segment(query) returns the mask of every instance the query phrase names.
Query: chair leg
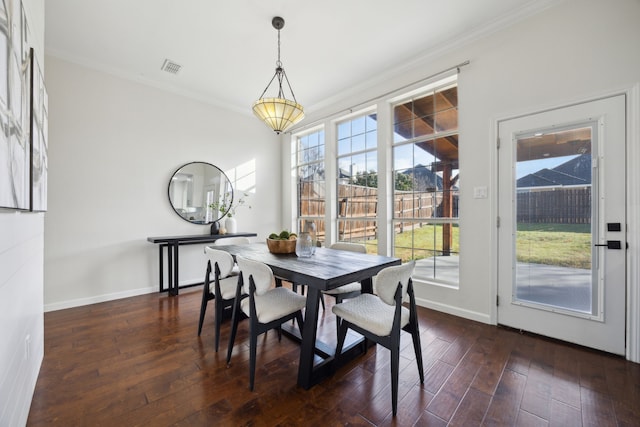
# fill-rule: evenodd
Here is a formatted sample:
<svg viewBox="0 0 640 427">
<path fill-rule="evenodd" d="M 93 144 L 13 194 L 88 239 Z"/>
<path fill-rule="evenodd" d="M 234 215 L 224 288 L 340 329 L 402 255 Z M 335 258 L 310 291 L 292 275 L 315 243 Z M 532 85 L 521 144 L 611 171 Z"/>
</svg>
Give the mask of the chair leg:
<svg viewBox="0 0 640 427">
<path fill-rule="evenodd" d="M 340 325 L 341 321 L 340 317 L 336 316 L 336 322 L 337 336 L 339 336 L 340 330 Z M 342 303 L 342 299 L 340 295 L 338 294 L 339 295 L 335 295 L 335 304 L 339 304 Z"/>
<path fill-rule="evenodd" d="M 223 314 L 224 308 L 223 310 L 222 304 L 217 304 L 216 302 L 215 311 L 215 351 L 218 352 L 219 347 L 220 329 L 223 318 Z"/>
<path fill-rule="evenodd" d="M 397 412 L 398 389 L 399 375 L 399 347 L 394 345 L 391 351 L 391 364 L 392 386 L 392 410 L 393 416 L 396 416 Z"/>
<path fill-rule="evenodd" d="M 240 314 L 241 311 L 239 306 L 239 302 L 235 302 L 233 311 L 232 316 L 232 322 L 230 336 L 228 349 L 227 356 L 227 365 L 229 365 L 231 357 L 237 330 L 238 323 Z"/>
<path fill-rule="evenodd" d="M 255 331 L 253 327 L 250 327 L 250 391 L 254 391 L 255 374 L 256 358 L 257 348 L 256 350 L 257 344 L 257 336 Z"/>
<path fill-rule="evenodd" d="M 304 322 L 303 318 L 302 313 L 301 311 L 298 311 L 296 315 L 296 318 L 301 337 L 302 337 L 303 333 L 304 326 Z"/>
<path fill-rule="evenodd" d="M 424 374 L 422 354 L 421 347 L 419 332 L 417 326 L 412 332 L 413 344 L 419 372 L 420 379 L 421 383 L 424 383 Z"/>
<path fill-rule="evenodd" d="M 205 316 L 205 315 L 207 304 L 209 300 L 207 293 L 207 286 L 205 283 L 203 290 L 203 291 L 200 314 L 198 330 L 198 336 L 200 336 Z"/>
</svg>

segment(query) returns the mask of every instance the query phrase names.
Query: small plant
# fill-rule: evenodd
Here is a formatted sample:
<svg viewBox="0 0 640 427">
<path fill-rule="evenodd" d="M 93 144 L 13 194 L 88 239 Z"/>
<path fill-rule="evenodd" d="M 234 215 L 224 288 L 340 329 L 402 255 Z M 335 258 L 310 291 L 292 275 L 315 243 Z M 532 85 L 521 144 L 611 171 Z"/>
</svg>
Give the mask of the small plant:
<svg viewBox="0 0 640 427">
<path fill-rule="evenodd" d="M 284 230 L 279 233 L 271 233 L 268 238 L 272 240 L 296 240 L 297 238 L 297 234 L 288 232 L 287 230 Z"/>
<path fill-rule="evenodd" d="M 239 199 L 230 205 L 229 204 L 231 200 L 231 193 L 227 192 L 224 196 L 222 201 L 217 201 L 209 205 L 209 208 L 216 210 L 223 214 L 226 212 L 227 217 L 232 217 L 236 215 L 236 210 L 241 206 L 246 205 L 246 198 L 250 195 L 245 192 Z M 247 205 L 248 208 L 251 209 L 251 205 Z"/>
</svg>

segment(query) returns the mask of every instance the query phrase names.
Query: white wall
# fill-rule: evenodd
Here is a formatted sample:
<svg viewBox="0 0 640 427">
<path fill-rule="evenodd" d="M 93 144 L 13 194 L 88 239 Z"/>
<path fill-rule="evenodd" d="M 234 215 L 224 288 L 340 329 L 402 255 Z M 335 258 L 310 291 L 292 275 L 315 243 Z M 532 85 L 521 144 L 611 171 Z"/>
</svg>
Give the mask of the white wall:
<svg viewBox="0 0 640 427">
<path fill-rule="evenodd" d="M 640 3 L 636 0 L 617 0 L 606 2 L 595 0 L 567 0 L 500 31 L 471 40 L 461 40 L 443 50 L 441 54 L 423 59 L 394 78 L 386 78 L 370 89 L 345 100 L 333 107 L 308 116 L 309 123 L 407 85 L 468 60 L 471 64 L 462 68 L 459 77 L 459 94 L 461 189 L 460 289 L 428 285 L 417 287 L 416 293 L 422 305 L 487 323 L 496 323 L 495 302 L 497 252 L 494 239 L 496 214 L 496 121 L 505 117 L 583 100 L 622 89 L 630 89 L 640 81 L 640 50 L 637 45 L 640 40 Z M 488 199 L 473 199 L 473 186 L 488 186 Z M 630 182 L 629 196 L 640 193 L 639 182 Z M 639 260 L 637 250 L 631 253 L 632 267 L 637 269 Z M 630 144 L 638 144 L 637 134 L 630 136 Z M 630 235 L 638 235 L 637 222 L 632 229 Z M 629 208 L 637 211 L 640 207 L 631 202 Z"/>
<path fill-rule="evenodd" d="M 0 323 L 3 327 L 0 336 L 0 426 L 18 426 L 26 424 L 32 397 L 44 352 L 43 295 L 43 249 L 44 231 L 43 222 L 44 214 L 4 211 L 0 211 Z M 43 61 L 44 35 L 44 0 L 25 0 L 24 5 L 31 32 L 31 40 L 41 65 Z"/>
<path fill-rule="evenodd" d="M 279 226 L 279 191 L 280 149 L 276 135 L 252 116 L 223 111 L 205 104 L 48 56 L 46 82 L 49 93 L 49 208 L 45 221 L 45 311 L 157 291 L 158 275 L 158 247 L 146 241 L 147 237 L 209 233 L 209 227 L 190 224 L 178 217 L 168 203 L 167 188 L 171 176 L 178 167 L 191 161 L 204 161 L 219 166 L 233 181 L 235 172 L 242 176 L 248 172 L 253 194 L 248 198 L 252 209 L 240 208 L 237 213 L 239 231 L 257 232 L 261 238 Z M 180 248 L 180 283 L 192 283 L 203 279 L 202 244 Z"/>
</svg>

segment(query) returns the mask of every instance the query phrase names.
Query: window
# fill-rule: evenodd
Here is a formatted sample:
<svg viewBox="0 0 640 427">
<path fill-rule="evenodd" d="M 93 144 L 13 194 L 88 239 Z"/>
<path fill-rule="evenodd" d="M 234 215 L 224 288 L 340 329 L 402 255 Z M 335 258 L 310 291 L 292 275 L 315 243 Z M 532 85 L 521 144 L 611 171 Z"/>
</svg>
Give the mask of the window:
<svg viewBox="0 0 640 427">
<path fill-rule="evenodd" d="M 317 239 L 324 242 L 325 230 L 324 220 L 325 216 L 325 171 L 324 162 L 325 152 L 324 131 L 320 130 L 303 136 L 297 136 L 296 141 L 295 160 L 297 184 L 298 215 L 297 216 L 298 232 L 305 230 L 309 221 L 315 224 Z"/>
<path fill-rule="evenodd" d="M 377 227 L 378 187 L 377 140 L 377 123 L 375 114 L 366 114 L 338 123 L 337 128 L 337 191 L 336 196 L 338 241 L 343 241 L 364 243 L 369 253 L 377 253 Z"/>
<path fill-rule="evenodd" d="M 393 148 L 394 206 L 393 211 L 394 237 L 393 241 L 394 255 L 405 260 L 413 259 L 417 260 L 414 278 L 457 286 L 459 274 L 459 218 L 458 198 L 460 189 L 458 151 L 458 106 L 457 85 L 454 82 L 393 106 Z"/>
<path fill-rule="evenodd" d="M 364 243 L 370 253 L 376 253 L 390 241 L 391 253 L 404 261 L 417 260 L 414 278 L 418 281 L 457 287 L 459 282 L 459 204 L 460 180 L 458 136 L 458 97 L 457 76 L 452 75 L 408 93 L 396 93 L 393 99 L 377 99 L 376 104 L 391 102 L 391 115 L 382 115 L 372 106 L 334 121 L 329 116 L 320 127 L 292 136 L 292 163 L 297 181 L 297 230 L 302 231 L 314 224 L 319 241 L 340 241 Z M 379 159 L 384 158 L 386 165 L 388 149 L 392 152 L 389 167 L 381 171 L 378 167 Z M 325 165 L 335 179 L 336 185 L 325 186 Z M 379 145 L 378 129 L 385 129 L 385 146 Z M 325 141 L 325 129 L 333 125 L 331 141 Z M 379 184 L 392 178 L 391 188 Z M 331 159 L 326 159 L 325 146 L 330 148 Z M 378 227 L 389 219 L 392 227 Z M 330 226 L 331 235 L 329 240 L 326 225 Z M 325 218 L 331 218 L 332 223 L 325 225 Z M 385 193 L 379 193 L 381 186 Z"/>
</svg>

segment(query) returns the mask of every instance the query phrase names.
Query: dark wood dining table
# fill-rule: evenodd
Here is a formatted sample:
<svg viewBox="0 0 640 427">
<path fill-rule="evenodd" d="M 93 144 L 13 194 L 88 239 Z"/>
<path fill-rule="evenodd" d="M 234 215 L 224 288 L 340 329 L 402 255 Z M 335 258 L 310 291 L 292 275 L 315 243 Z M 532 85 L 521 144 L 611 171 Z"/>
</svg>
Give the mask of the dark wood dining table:
<svg viewBox="0 0 640 427">
<path fill-rule="evenodd" d="M 245 258 L 262 262 L 270 266 L 276 277 L 295 284 L 307 286 L 307 295 L 304 326 L 302 333 L 298 381 L 298 385 L 306 389 L 310 388 L 332 374 L 336 368 L 334 353 L 336 349 L 317 339 L 317 329 L 320 291 L 333 289 L 352 282 L 361 282 L 363 292 L 372 292 L 372 279 L 378 272 L 387 267 L 401 264 L 401 260 L 397 258 L 324 248 L 316 248 L 315 254 L 307 258 L 298 257 L 294 254 L 271 254 L 265 243 L 253 243 L 246 245 L 232 245 L 215 247 L 218 249 L 227 251 L 234 256 L 239 255 Z M 354 341 L 343 350 L 341 360 L 356 356 L 365 350 L 361 339 Z"/>
</svg>

